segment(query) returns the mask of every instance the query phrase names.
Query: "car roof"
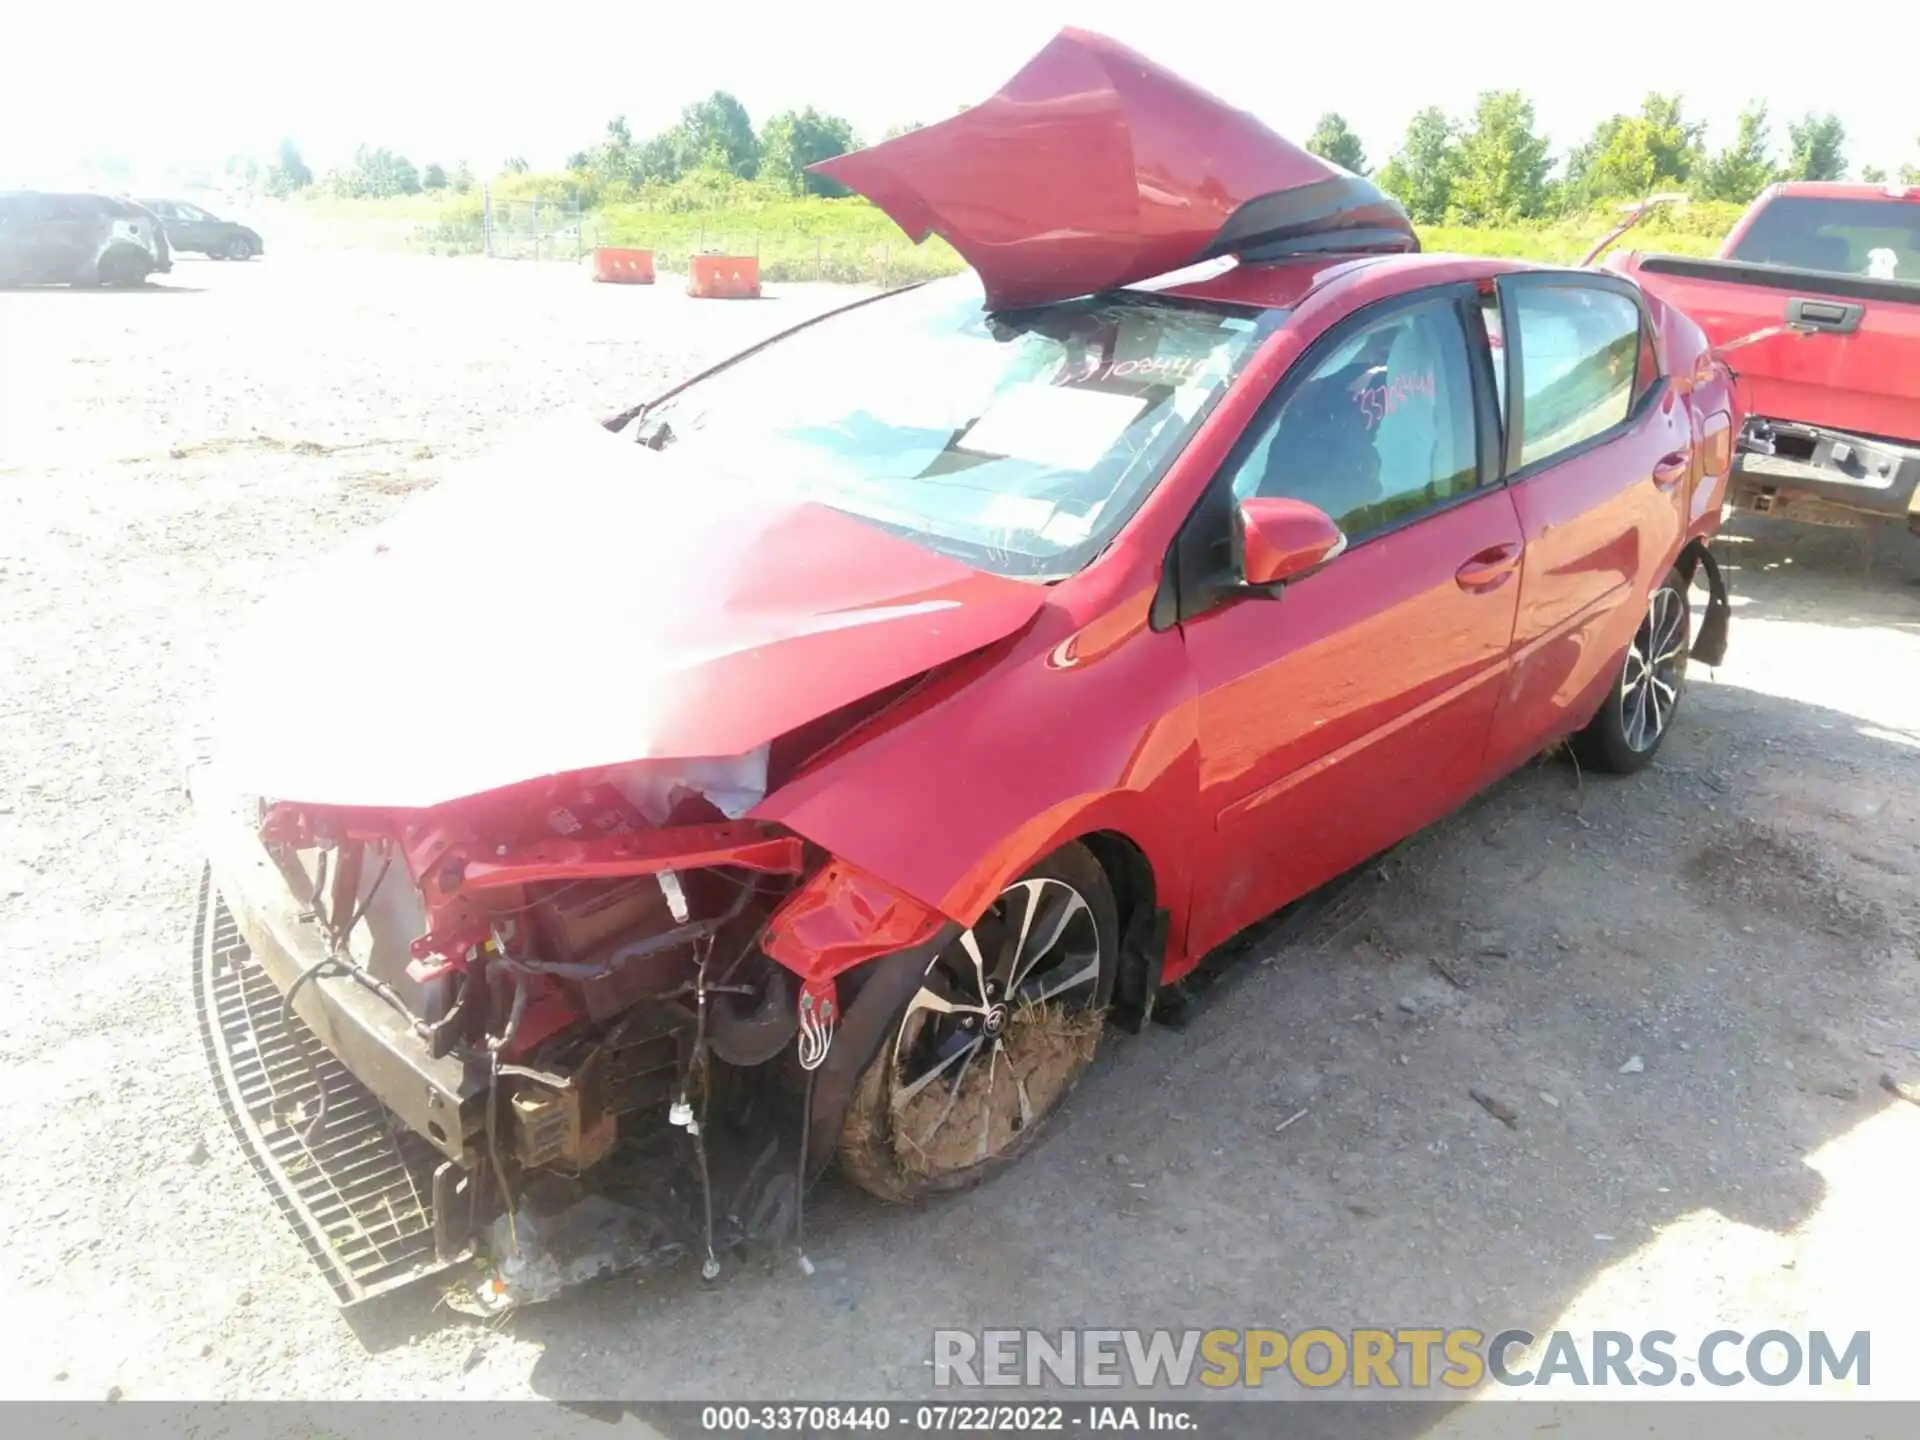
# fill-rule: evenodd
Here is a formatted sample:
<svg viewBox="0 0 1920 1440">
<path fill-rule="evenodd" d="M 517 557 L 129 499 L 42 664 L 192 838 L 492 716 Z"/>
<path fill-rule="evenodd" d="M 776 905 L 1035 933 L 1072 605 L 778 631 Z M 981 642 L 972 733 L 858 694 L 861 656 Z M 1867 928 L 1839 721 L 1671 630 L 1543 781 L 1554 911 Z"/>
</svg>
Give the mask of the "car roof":
<svg viewBox="0 0 1920 1440">
<path fill-rule="evenodd" d="M 57 199 L 73 199 L 97 201 L 115 205 L 141 203 L 98 191 L 75 189 L 44 189 L 32 187 L 23 187 L 15 189 L 0 190 L 0 197 L 13 198 L 36 196 Z"/>
</svg>

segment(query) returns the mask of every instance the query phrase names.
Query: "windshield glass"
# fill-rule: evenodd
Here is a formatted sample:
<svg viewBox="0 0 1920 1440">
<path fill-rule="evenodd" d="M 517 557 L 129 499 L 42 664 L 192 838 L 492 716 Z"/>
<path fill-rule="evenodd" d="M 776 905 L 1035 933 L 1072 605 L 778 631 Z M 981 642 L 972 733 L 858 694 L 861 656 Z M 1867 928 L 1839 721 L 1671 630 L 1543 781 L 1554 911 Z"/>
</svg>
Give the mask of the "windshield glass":
<svg viewBox="0 0 1920 1440">
<path fill-rule="evenodd" d="M 1920 202 L 1786 195 L 1775 198 L 1761 210 L 1730 256 L 1734 260 L 1885 279 L 1920 280 Z"/>
<path fill-rule="evenodd" d="M 1020 578 L 1055 578 L 1078 569 L 1112 539 L 1280 315 L 1131 292 L 998 315 L 984 313 L 978 280 L 964 276 L 936 282 L 839 314 L 777 342 L 644 413 L 638 437 L 720 475 L 790 487 L 796 494 L 895 529 L 983 569 Z"/>
</svg>

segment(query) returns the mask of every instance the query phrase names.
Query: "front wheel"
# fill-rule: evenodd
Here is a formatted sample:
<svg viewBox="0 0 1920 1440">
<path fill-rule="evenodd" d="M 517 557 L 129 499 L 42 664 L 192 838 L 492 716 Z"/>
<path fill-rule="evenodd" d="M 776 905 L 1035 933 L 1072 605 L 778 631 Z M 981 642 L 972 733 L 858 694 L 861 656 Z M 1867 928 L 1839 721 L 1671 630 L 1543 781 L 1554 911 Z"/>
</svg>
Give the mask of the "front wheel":
<svg viewBox="0 0 1920 1440">
<path fill-rule="evenodd" d="M 254 252 L 252 244 L 248 239 L 242 236 L 235 236 L 227 244 L 224 251 L 226 258 L 238 261 L 246 261 L 252 258 Z"/>
<path fill-rule="evenodd" d="M 1675 569 L 1652 591 L 1646 611 L 1625 654 L 1617 679 L 1592 721 L 1573 738 L 1574 750 L 1583 763 L 1619 774 L 1633 773 L 1650 762 L 1665 738 L 1683 695 L 1691 637 L 1691 617 L 1686 578 Z"/>
<path fill-rule="evenodd" d="M 865 1070 L 854 1093 L 840 1143 L 840 1162 L 851 1180 L 882 1199 L 900 1201 L 972 1185 L 1020 1155 L 1092 1061 L 1117 966 L 1118 920 L 1111 885 L 1092 853 L 1076 842 L 1052 854 L 1003 891 L 984 915 L 929 964 L 922 987 L 908 1003 L 897 1030 Z"/>
</svg>

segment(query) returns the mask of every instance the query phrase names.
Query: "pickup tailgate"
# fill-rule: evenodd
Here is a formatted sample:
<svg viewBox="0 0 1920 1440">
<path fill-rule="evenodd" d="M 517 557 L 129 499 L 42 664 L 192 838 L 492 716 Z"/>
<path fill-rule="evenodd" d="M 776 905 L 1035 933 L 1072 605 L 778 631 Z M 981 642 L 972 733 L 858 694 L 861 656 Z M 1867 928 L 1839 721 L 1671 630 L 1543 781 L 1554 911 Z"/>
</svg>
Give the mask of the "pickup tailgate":
<svg viewBox="0 0 1920 1440">
<path fill-rule="evenodd" d="M 1690 315 L 1743 379 L 1744 397 L 1753 415 L 1874 437 L 1920 442 L 1920 281 L 1878 279 L 1738 261 L 1634 253 L 1609 266 L 1632 276 L 1647 290 Z"/>
</svg>

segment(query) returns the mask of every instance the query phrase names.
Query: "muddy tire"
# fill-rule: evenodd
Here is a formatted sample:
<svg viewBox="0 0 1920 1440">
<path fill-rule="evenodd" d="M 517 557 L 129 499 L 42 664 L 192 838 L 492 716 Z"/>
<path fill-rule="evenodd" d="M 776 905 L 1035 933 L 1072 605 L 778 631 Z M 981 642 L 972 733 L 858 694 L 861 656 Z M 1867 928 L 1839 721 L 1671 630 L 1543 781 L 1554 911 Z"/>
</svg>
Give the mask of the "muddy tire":
<svg viewBox="0 0 1920 1440">
<path fill-rule="evenodd" d="M 1007 888 L 981 919 L 929 964 L 925 982 L 857 1084 L 840 1141 L 839 1160 L 850 1180 L 884 1200 L 899 1202 L 971 1187 L 1020 1156 L 1086 1070 L 1096 1051 L 1116 969 L 1120 929 L 1111 884 L 1090 850 L 1073 842 L 1046 858 Z"/>
<path fill-rule="evenodd" d="M 1652 591 L 1648 606 L 1615 674 L 1615 680 L 1597 714 L 1571 742 L 1577 758 L 1583 765 L 1617 774 L 1632 774 L 1650 763 L 1664 741 L 1684 695 L 1692 625 L 1687 579 L 1675 569 Z"/>
</svg>

